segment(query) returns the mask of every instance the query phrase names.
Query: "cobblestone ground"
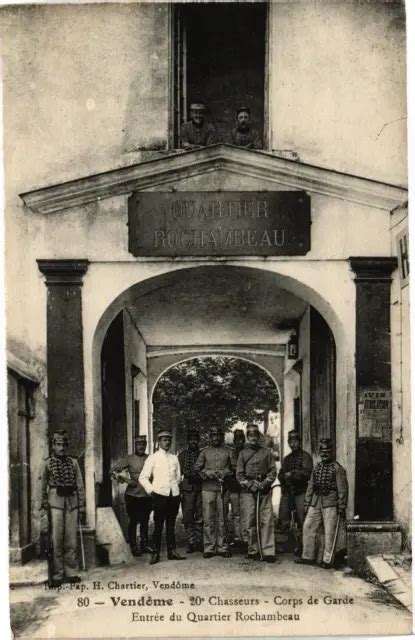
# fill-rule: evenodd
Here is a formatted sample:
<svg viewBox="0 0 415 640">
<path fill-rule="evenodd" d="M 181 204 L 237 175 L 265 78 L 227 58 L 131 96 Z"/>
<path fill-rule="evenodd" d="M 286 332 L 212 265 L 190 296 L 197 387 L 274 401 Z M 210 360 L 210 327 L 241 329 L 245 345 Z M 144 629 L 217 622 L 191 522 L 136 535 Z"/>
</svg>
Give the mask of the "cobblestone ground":
<svg viewBox="0 0 415 640">
<path fill-rule="evenodd" d="M 219 636 L 346 635 L 387 635 L 410 634 L 412 626 L 411 615 L 383 589 L 345 572 L 295 564 L 292 555 L 281 555 L 277 564 L 271 565 L 248 561 L 240 553 L 229 559 L 217 558 L 204 560 L 200 554 L 193 554 L 185 561 L 167 561 L 165 557 L 156 566 L 150 566 L 148 556 L 137 558 L 132 564 L 115 567 L 102 567 L 91 570 L 85 575 L 80 589 L 66 588 L 59 592 L 46 590 L 44 585 L 16 588 L 11 591 L 12 624 L 16 638 L 128 638 L 170 636 Z"/>
</svg>

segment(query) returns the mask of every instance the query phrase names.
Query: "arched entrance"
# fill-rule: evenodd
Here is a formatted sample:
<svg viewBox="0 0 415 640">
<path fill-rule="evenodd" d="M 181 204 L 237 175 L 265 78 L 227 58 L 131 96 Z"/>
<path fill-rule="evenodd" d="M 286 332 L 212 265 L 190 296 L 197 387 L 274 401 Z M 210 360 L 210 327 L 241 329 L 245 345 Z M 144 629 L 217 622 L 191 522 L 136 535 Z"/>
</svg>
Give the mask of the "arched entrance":
<svg viewBox="0 0 415 640">
<path fill-rule="evenodd" d="M 167 368 L 159 377 L 152 390 L 153 421 L 153 442 L 159 429 L 170 428 L 173 435 L 172 450 L 178 452 L 186 446 L 186 432 L 190 429 L 196 429 L 202 438 L 201 447 L 208 443 L 208 432 L 211 426 L 218 426 L 224 430 L 225 434 L 238 427 L 245 430 L 247 423 L 255 422 L 262 433 L 271 435 L 279 452 L 280 434 L 280 395 L 276 381 L 266 369 L 244 358 L 218 355 L 204 355 L 206 356 L 189 358 Z"/>
<path fill-rule="evenodd" d="M 182 268 L 131 285 L 109 304 L 98 322 L 93 340 L 94 426 L 94 451 L 97 506 L 108 506 L 111 501 L 108 476 L 109 469 L 118 457 L 130 451 L 134 433 L 146 433 L 152 449 L 152 396 L 154 387 L 161 374 L 171 366 L 191 357 L 220 354 L 246 358 L 272 373 L 280 392 L 280 404 L 282 431 L 281 441 L 282 455 L 286 453 L 286 432 L 297 427 L 302 433 L 304 446 L 315 454 L 320 437 L 330 435 L 337 439 L 340 455 L 347 450 L 347 430 L 336 433 L 336 414 L 341 416 L 340 424 L 347 424 L 346 382 L 347 358 L 338 359 L 346 347 L 341 324 L 332 307 L 315 290 L 292 278 L 264 269 L 225 265 L 206 266 Z M 115 380 L 109 385 L 102 371 L 124 380 L 124 393 Z M 105 400 L 109 387 L 113 396 L 110 402 Z M 114 350 L 114 339 L 119 347 Z"/>
</svg>

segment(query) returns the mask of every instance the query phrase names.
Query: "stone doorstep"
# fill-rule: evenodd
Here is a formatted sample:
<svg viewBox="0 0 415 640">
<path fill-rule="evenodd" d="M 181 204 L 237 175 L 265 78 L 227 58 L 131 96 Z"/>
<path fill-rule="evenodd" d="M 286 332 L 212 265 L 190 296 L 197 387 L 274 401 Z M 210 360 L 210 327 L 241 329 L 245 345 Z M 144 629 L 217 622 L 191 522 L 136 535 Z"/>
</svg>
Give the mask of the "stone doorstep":
<svg viewBox="0 0 415 640">
<path fill-rule="evenodd" d="M 34 560 L 22 565 L 10 565 L 9 574 L 9 584 L 11 588 L 16 587 L 36 586 L 37 585 L 44 584 L 48 576 L 47 561 Z"/>
<path fill-rule="evenodd" d="M 390 564 L 381 556 L 367 556 L 367 563 L 371 571 L 383 587 L 406 608 L 412 613 L 412 595 L 411 586 L 406 584 Z"/>
</svg>

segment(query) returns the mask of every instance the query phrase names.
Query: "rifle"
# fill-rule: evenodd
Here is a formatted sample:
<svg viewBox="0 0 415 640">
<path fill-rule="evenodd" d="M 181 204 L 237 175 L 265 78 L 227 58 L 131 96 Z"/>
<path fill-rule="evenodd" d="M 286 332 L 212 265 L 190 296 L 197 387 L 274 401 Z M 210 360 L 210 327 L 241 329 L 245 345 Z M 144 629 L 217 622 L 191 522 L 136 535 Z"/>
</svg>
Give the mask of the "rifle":
<svg viewBox="0 0 415 640">
<path fill-rule="evenodd" d="M 264 558 L 263 554 L 262 543 L 260 523 L 260 490 L 258 489 L 256 493 L 256 529 L 258 545 L 261 562 Z"/>
<path fill-rule="evenodd" d="M 221 490 L 221 497 L 223 517 L 224 524 L 225 538 L 227 550 L 228 553 L 231 557 L 230 540 L 228 528 L 228 522 L 225 501 L 225 483 L 224 479 L 219 479 Z"/>
<path fill-rule="evenodd" d="M 52 533 L 52 524 L 51 509 L 49 505 L 47 508 L 48 530 L 48 540 L 47 555 L 48 577 L 48 587 L 51 588 L 53 587 L 53 572 L 54 568 L 53 557 L 54 553 Z"/>
</svg>

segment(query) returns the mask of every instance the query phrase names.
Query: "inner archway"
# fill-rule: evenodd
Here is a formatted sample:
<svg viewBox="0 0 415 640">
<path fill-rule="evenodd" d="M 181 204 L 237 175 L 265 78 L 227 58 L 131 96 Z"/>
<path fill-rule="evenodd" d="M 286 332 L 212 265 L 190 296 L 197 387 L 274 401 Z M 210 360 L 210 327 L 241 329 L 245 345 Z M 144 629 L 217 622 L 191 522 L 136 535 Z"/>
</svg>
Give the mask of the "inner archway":
<svg viewBox="0 0 415 640">
<path fill-rule="evenodd" d="M 261 367 L 245 359 L 219 355 L 210 355 L 187 359 L 168 368 L 160 377 L 155 385 L 152 398 L 153 410 L 153 438 L 155 442 L 158 429 L 171 429 L 173 435 L 172 450 L 178 452 L 186 446 L 186 432 L 190 429 L 197 430 L 201 438 L 201 447 L 208 443 L 208 433 L 211 426 L 218 426 L 227 434 L 237 427 L 245 430 L 247 423 L 256 423 L 262 433 L 271 436 L 275 449 L 279 454 L 281 417 L 280 412 L 280 397 L 276 381 Z"/>
</svg>

